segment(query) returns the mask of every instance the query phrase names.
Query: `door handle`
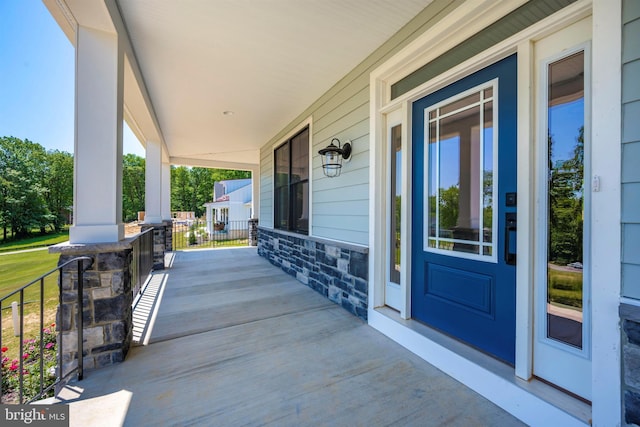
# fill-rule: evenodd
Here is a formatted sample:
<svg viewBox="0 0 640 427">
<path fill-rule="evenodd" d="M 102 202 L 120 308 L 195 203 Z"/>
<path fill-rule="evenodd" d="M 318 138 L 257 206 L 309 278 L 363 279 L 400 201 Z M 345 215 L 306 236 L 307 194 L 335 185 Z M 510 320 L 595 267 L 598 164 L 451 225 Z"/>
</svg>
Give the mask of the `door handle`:
<svg viewBox="0 0 640 427">
<path fill-rule="evenodd" d="M 517 232 L 517 214 L 513 212 L 505 213 L 505 240 L 504 259 L 506 264 L 511 265 L 516 265 L 515 236 Z M 515 235 L 514 236 L 513 245 L 514 245 L 513 252 L 511 249 L 512 242 L 511 238 L 511 234 Z"/>
</svg>

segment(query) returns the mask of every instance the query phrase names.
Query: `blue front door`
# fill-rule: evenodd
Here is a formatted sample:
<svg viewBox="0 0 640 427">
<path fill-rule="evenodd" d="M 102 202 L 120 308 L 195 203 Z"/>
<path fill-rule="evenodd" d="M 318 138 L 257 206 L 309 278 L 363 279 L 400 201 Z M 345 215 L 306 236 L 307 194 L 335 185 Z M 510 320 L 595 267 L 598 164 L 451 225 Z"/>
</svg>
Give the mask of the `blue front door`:
<svg viewBox="0 0 640 427">
<path fill-rule="evenodd" d="M 412 154 L 413 175 L 411 304 L 413 317 L 511 364 L 515 361 L 515 300 L 516 290 L 515 271 L 516 203 L 516 131 L 517 81 L 516 56 L 512 55 L 413 103 Z"/>
</svg>

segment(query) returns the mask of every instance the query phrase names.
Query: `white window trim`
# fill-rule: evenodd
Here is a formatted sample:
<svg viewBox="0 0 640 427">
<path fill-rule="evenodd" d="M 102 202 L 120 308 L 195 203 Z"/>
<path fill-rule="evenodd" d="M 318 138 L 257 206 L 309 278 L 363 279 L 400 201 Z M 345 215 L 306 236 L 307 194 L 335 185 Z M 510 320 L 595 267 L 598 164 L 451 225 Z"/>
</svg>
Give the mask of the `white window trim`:
<svg viewBox="0 0 640 427">
<path fill-rule="evenodd" d="M 618 305 L 620 297 L 619 280 L 609 280 L 620 277 L 620 253 L 605 248 L 620 248 L 620 207 L 621 96 L 621 31 L 610 31 L 621 26 L 621 0 L 580 0 L 478 55 L 392 101 L 390 97 L 391 85 L 524 3 L 497 2 L 503 9 L 489 1 L 478 0 L 465 2 L 370 74 L 370 211 L 369 232 L 369 324 L 526 422 L 541 423 L 544 419 L 565 425 L 585 425 L 582 421 L 522 388 L 522 384 L 502 377 L 428 338 L 416 333 L 410 323 L 404 323 L 376 309 L 384 304 L 384 249 L 384 218 L 375 212 L 384 212 L 384 183 L 379 172 L 384 159 L 380 146 L 385 131 L 384 114 L 399 107 L 404 111 L 403 129 L 411 129 L 411 103 L 419 98 L 513 53 L 518 51 L 518 93 L 530 96 L 518 96 L 518 205 L 519 227 L 517 250 L 519 259 L 531 259 L 535 252 L 532 222 L 534 213 L 532 200 L 534 168 L 530 163 L 535 154 L 531 143 L 534 113 L 531 109 L 532 55 L 531 43 L 593 13 L 592 51 L 594 59 L 592 73 L 592 106 L 607 105 L 607 114 L 592 114 L 592 173 L 601 177 L 602 190 L 593 196 L 593 203 L 600 207 L 593 212 L 592 249 L 593 269 L 592 282 L 593 316 L 592 334 L 598 341 L 593 350 L 593 394 L 591 417 L 594 425 L 621 424 L 620 362 Z M 533 265 L 519 262 L 517 269 L 516 354 L 516 375 L 526 379 L 531 374 L 533 322 L 532 303 Z M 405 306 L 401 310 L 401 318 L 410 317 L 410 264 L 403 259 Z M 407 233 L 403 243 L 403 256 L 409 252 L 411 233 L 407 208 L 410 201 L 403 197 L 403 230 Z M 407 132 L 405 156 L 403 160 L 404 178 L 410 176 L 411 133 Z M 403 194 L 411 194 L 409 179 L 403 181 Z"/>
<path fill-rule="evenodd" d="M 391 253 L 394 249 L 391 245 L 390 237 L 392 232 L 391 227 L 391 219 L 395 209 L 394 202 L 392 202 L 390 197 L 391 183 L 391 163 L 395 160 L 391 151 L 391 132 L 394 127 L 400 125 L 401 127 L 401 153 L 404 148 L 404 143 L 405 139 L 404 135 L 406 131 L 403 122 L 403 112 L 400 108 L 385 114 L 385 122 L 384 147 L 382 150 L 384 154 L 384 161 L 383 163 L 384 171 L 383 175 L 386 179 L 385 195 L 388 196 L 384 199 L 386 216 L 385 227 L 386 232 L 385 245 L 385 291 L 383 304 L 389 305 L 389 298 L 396 299 L 388 295 L 389 291 L 389 287 L 393 287 L 395 293 L 399 296 L 398 306 L 404 306 L 403 302 L 405 298 L 402 293 L 402 272 L 398 284 L 391 282 L 391 274 L 389 261 L 391 257 Z M 404 181 L 404 169 L 401 163 L 401 194 Z M 401 253 L 400 265 L 402 265 L 402 251 Z M 402 205 L 403 201 L 401 198 L 401 213 L 403 208 Z M 403 234 L 401 229 L 401 240 Z M 405 225 L 401 223 L 401 228 Z"/>
<path fill-rule="evenodd" d="M 486 89 L 491 88 L 493 92 L 491 99 L 493 106 L 493 123 L 492 160 L 494 169 L 492 190 L 494 195 L 498 195 L 497 188 L 499 175 L 498 160 L 498 139 L 499 135 L 498 116 L 499 107 L 498 102 L 499 84 L 496 78 L 459 93 L 433 105 L 424 111 L 424 135 L 426 141 L 430 122 L 428 113 L 443 106 L 457 101 L 475 93 L 480 93 Z M 492 231 L 491 255 L 476 254 L 429 247 L 428 226 L 429 222 L 428 213 L 428 196 L 423 199 L 423 228 L 424 232 L 423 239 L 423 251 L 454 257 L 494 263 L 498 263 L 497 244 L 498 218 L 502 214 L 496 201 L 493 202 Z M 425 188 L 430 173 L 429 166 L 428 150 L 425 146 L 424 155 L 424 176 Z M 482 162 L 485 145 L 484 135 L 480 127 L 480 138 L 482 149 L 480 160 Z M 482 101 L 469 104 L 475 106 L 483 106 L 485 101 L 481 94 Z M 445 117 L 456 114 L 459 110 L 446 113 Z M 448 240 L 436 236 L 436 241 Z M 478 243 L 480 250 L 485 245 Z M 484 109 L 480 108 L 480 118 Z M 481 220 L 479 226 L 481 230 L 483 221 Z M 465 106 L 463 110 L 470 108 L 470 106 Z M 437 212 L 436 217 L 439 222 L 439 215 Z M 438 158 L 437 165 L 441 163 Z"/>
</svg>

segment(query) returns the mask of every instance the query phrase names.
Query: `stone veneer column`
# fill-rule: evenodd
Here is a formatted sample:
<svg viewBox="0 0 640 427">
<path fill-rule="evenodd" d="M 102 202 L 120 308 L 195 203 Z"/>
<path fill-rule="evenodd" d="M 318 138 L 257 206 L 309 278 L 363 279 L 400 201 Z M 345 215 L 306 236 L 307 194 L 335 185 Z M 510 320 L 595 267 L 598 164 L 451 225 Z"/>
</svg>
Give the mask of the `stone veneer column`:
<svg viewBox="0 0 640 427">
<path fill-rule="evenodd" d="M 174 249 L 172 247 L 173 237 L 173 224 L 172 220 L 169 219 L 164 221 L 165 229 L 165 254 L 166 252 L 170 252 Z"/>
<path fill-rule="evenodd" d="M 172 225 L 170 221 L 166 221 L 158 224 L 144 224 L 140 227 L 142 232 L 150 228 L 154 229 L 153 234 L 153 270 L 160 270 L 164 269 L 164 259 L 167 248 L 167 234 L 169 234 L 169 239 L 172 239 Z"/>
<path fill-rule="evenodd" d="M 83 306 L 82 310 L 84 342 L 83 360 L 85 369 L 99 368 L 124 361 L 132 340 L 132 306 L 133 296 L 131 286 L 132 243 L 137 239 L 133 237 L 116 243 L 92 244 L 61 244 L 49 248 L 49 253 L 60 253 L 59 265 L 77 256 L 91 256 L 95 262 L 84 272 Z M 59 332 L 62 336 L 64 373 L 77 366 L 77 289 L 77 263 L 73 263 L 62 270 L 62 305 L 58 307 L 57 322 Z"/>
</svg>

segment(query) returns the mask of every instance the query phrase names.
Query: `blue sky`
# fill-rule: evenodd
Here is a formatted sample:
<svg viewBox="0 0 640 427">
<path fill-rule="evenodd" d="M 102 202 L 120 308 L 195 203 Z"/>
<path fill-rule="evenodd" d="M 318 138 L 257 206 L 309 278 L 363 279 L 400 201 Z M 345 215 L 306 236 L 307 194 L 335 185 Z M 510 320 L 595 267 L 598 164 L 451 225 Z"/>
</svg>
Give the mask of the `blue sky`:
<svg viewBox="0 0 640 427">
<path fill-rule="evenodd" d="M 74 48 L 51 16 L 41 0 L 0 0 L 0 57 L 2 61 L 0 68 L 0 136 L 11 136 L 36 142 L 48 149 L 56 149 L 72 153 L 74 145 Z M 124 152 L 137 154 L 144 157 L 144 150 L 125 124 L 124 129 Z"/>
</svg>

